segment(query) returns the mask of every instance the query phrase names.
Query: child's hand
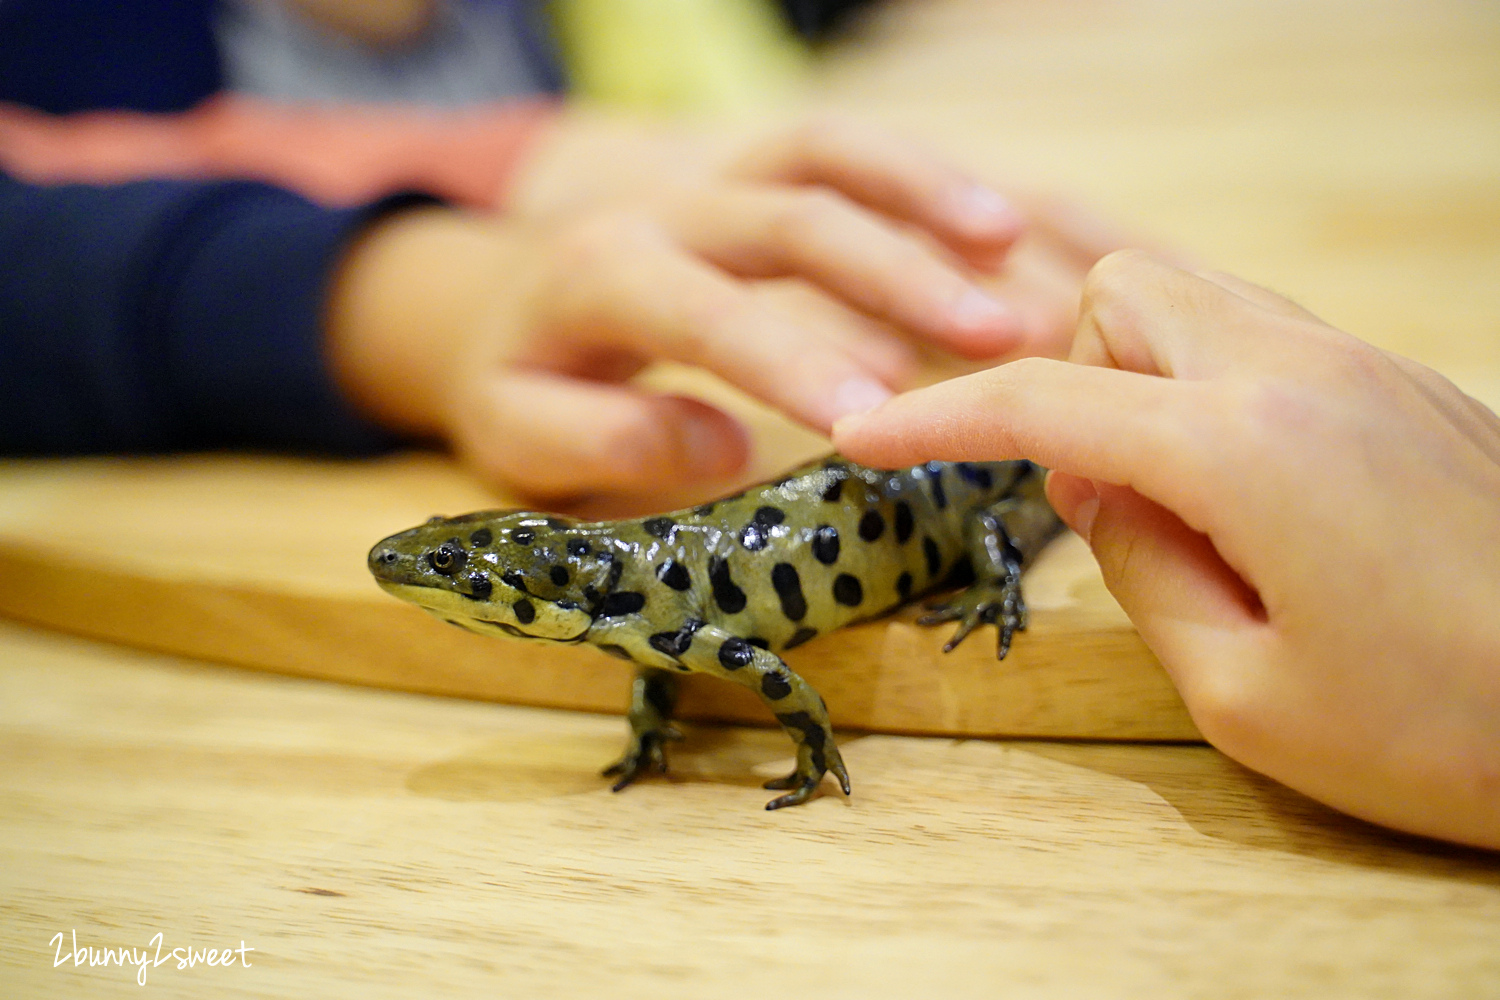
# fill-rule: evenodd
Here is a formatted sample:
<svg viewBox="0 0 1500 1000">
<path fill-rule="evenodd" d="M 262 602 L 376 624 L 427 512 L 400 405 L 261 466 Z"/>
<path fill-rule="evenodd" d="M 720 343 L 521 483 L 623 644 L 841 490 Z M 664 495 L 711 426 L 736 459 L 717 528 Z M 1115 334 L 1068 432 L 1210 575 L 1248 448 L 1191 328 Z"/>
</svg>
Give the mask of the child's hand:
<svg viewBox="0 0 1500 1000">
<path fill-rule="evenodd" d="M 838 425 L 834 441 L 853 459 L 887 466 L 934 459 L 1030 458 L 1054 469 L 1048 494 L 1063 518 L 1090 541 L 1109 586 L 1171 675 L 1203 734 L 1230 756 L 1339 809 L 1402 830 L 1500 848 L 1500 419 L 1434 372 L 1344 335 L 1273 293 L 1220 275 L 1197 277 L 1133 252 L 1109 257 L 1088 281 L 1072 361 L 1025 360 L 911 393 Z"/>
<path fill-rule="evenodd" d="M 533 174 L 552 161 L 562 188 L 540 193 L 537 182 L 521 184 L 512 214 L 489 221 L 436 209 L 408 211 L 375 226 L 351 252 L 334 292 L 329 352 L 348 393 L 377 419 L 398 429 L 444 437 L 487 478 L 555 505 L 604 498 L 617 510 L 663 506 L 686 497 L 703 498 L 742 466 L 748 452 L 744 432 L 732 418 L 700 402 L 648 393 L 626 380 L 652 359 L 669 359 L 703 367 L 810 426 L 825 432 L 839 416 L 876 405 L 905 384 L 915 369 L 913 348 L 902 335 L 974 359 L 1015 351 L 1027 337 L 1014 311 L 976 286 L 976 271 L 1001 263 L 1024 224 L 1006 201 L 934 159 L 875 132 L 833 125 L 789 134 L 715 168 L 632 170 L 628 147 L 593 146 L 592 173 L 579 167 L 580 151 L 531 164 Z M 768 294 L 767 278 L 799 282 L 802 296 Z"/>
</svg>

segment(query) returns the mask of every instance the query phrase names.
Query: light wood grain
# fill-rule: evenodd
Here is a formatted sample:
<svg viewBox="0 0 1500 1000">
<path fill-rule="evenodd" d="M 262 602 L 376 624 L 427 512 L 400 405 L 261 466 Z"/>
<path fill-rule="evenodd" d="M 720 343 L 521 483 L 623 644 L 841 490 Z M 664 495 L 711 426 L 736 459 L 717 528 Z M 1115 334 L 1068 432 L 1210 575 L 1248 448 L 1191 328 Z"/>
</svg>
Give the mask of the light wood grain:
<svg viewBox="0 0 1500 1000">
<path fill-rule="evenodd" d="M 832 790 L 802 808 L 766 814 L 759 782 L 789 763 L 784 737 L 768 730 L 693 728 L 673 756 L 674 775 L 612 796 L 596 771 L 621 748 L 619 719 L 413 696 L 213 668 L 0 626 L 0 992 L 7 996 L 306 997 L 492 996 L 733 999 L 799 993 L 837 997 L 1488 997 L 1500 992 L 1500 857 L 1387 834 L 1337 815 L 1230 763 L 1209 748 L 843 736 L 855 794 L 847 801 Z M 252 968 L 151 968 L 143 991 L 126 968 L 53 967 L 52 935 L 76 930 L 81 945 L 142 947 L 159 930 L 170 948 L 249 945 Z"/>
<path fill-rule="evenodd" d="M 193 456 L 180 458 L 20 463 L 0 467 L 0 613 L 144 647 L 307 676 L 526 704 L 621 712 L 628 701 L 629 668 L 592 649 L 496 640 L 453 628 L 378 591 L 364 567 L 372 543 L 437 511 L 452 514 L 497 504 L 444 459 L 421 455 L 339 465 L 270 458 Z M 1070 537 L 1047 554 L 1028 582 L 1033 622 L 1004 663 L 995 661 L 993 637 L 977 636 L 948 656 L 940 650 L 952 626 L 932 630 L 914 625 L 915 610 L 824 637 L 787 657 L 825 697 L 839 725 L 892 732 L 1166 739 L 1195 738 L 1196 732 L 1168 680 L 1105 588 L 1082 542 Z M 760 700 L 734 686 L 697 677 L 684 690 L 683 717 L 769 723 Z"/>
</svg>

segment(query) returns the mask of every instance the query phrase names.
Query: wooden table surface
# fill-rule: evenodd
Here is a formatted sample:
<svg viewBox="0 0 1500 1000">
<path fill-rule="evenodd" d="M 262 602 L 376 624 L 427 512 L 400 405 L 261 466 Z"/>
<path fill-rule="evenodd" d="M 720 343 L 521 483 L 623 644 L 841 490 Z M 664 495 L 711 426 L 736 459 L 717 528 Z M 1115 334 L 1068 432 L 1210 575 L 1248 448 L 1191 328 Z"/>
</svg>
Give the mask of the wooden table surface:
<svg viewBox="0 0 1500 1000">
<path fill-rule="evenodd" d="M 768 815 L 759 781 L 786 768 L 788 745 L 775 730 L 692 725 L 671 776 L 612 796 L 595 773 L 620 748 L 620 718 L 400 693 L 238 670 L 0 622 L 0 996 L 468 996 L 744 997 L 794 991 L 848 997 L 1500 997 L 1500 856 L 1393 835 L 1333 813 L 1198 746 L 841 735 L 856 791 Z M 983 175 L 1066 189 L 1209 262 L 1287 292 L 1340 326 L 1440 368 L 1493 406 L 1500 397 L 1500 9 L 1490 2 L 1035 2 L 933 0 L 887 6 L 818 69 L 815 102 L 858 111 L 922 135 Z M 161 950 L 140 988 L 137 967 L 74 965 L 77 948 Z M 239 948 L 232 965 L 179 968 L 172 949 Z"/>
</svg>

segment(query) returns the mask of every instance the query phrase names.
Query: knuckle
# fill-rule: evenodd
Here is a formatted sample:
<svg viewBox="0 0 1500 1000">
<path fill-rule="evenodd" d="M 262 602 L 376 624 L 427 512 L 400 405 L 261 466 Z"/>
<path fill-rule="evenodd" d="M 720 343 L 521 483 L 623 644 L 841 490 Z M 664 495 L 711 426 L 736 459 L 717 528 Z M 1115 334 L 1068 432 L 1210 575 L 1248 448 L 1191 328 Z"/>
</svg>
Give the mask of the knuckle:
<svg viewBox="0 0 1500 1000">
<path fill-rule="evenodd" d="M 1133 248 L 1111 252 L 1096 262 L 1085 278 L 1082 295 L 1082 307 L 1085 312 L 1108 306 L 1132 296 L 1149 255 Z"/>
</svg>

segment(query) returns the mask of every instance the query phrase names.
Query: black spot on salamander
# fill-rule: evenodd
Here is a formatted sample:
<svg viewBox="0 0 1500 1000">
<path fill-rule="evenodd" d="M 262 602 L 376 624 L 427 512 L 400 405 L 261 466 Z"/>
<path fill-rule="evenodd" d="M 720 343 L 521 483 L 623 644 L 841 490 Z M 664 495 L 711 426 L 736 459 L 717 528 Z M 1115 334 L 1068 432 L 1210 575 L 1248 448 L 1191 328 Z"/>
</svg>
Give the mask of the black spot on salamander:
<svg viewBox="0 0 1500 1000">
<path fill-rule="evenodd" d="M 896 583 L 896 588 L 903 604 L 910 600 L 913 587 L 913 578 L 909 572 L 903 572 L 898 579 Z"/>
<path fill-rule="evenodd" d="M 552 517 L 546 517 L 545 523 L 548 527 L 554 530 L 564 530 L 569 526 L 564 522 Z"/>
<path fill-rule="evenodd" d="M 832 503 L 841 501 L 843 486 L 848 477 L 848 473 L 844 468 L 832 467 L 828 469 L 829 477 L 827 484 L 821 495 L 823 501 Z"/>
<path fill-rule="evenodd" d="M 568 569 L 561 565 L 555 565 L 550 568 L 549 575 L 552 582 L 555 586 L 562 587 L 566 586 L 571 578 Z"/>
<path fill-rule="evenodd" d="M 716 506 L 716 503 L 708 503 L 694 508 L 693 513 L 698 516 L 702 517 L 706 517 L 712 514 Z"/>
<path fill-rule="evenodd" d="M 858 529 L 859 536 L 866 542 L 873 542 L 881 536 L 886 525 L 883 518 L 878 511 L 869 510 L 861 518 Z"/>
<path fill-rule="evenodd" d="M 822 750 L 825 746 L 827 735 L 825 728 L 817 722 L 805 710 L 796 712 L 776 713 L 777 720 L 784 726 L 801 732 L 802 736 L 802 741 L 815 750 Z"/>
<path fill-rule="evenodd" d="M 785 519 L 785 512 L 775 506 L 767 505 L 758 508 L 754 515 L 754 520 L 764 526 L 771 527 L 781 524 Z"/>
<path fill-rule="evenodd" d="M 941 585 L 947 587 L 953 587 L 966 586 L 973 583 L 976 578 L 972 561 L 966 553 L 954 562 L 947 573 Z"/>
<path fill-rule="evenodd" d="M 815 558 L 820 562 L 826 565 L 831 565 L 837 561 L 840 549 L 840 539 L 836 528 L 826 524 L 818 527 L 814 532 L 811 543 L 811 550 Z"/>
<path fill-rule="evenodd" d="M 481 528 L 471 533 L 470 538 L 471 545 L 475 547 L 484 547 L 490 545 L 493 540 L 493 534 L 488 528 Z"/>
<path fill-rule="evenodd" d="M 777 507 L 766 505 L 757 509 L 751 520 L 742 530 L 739 536 L 740 544 L 749 551 L 757 551 L 765 547 L 771 536 L 771 529 L 785 521 L 785 513 Z"/>
<path fill-rule="evenodd" d="M 718 607 L 727 614 L 733 614 L 744 610 L 747 602 L 745 593 L 732 580 L 728 560 L 717 556 L 710 559 L 708 568 L 713 597 Z"/>
<path fill-rule="evenodd" d="M 803 644 L 817 636 L 819 630 L 805 626 L 797 629 L 785 645 L 783 649 L 791 649 Z"/>
<path fill-rule="evenodd" d="M 610 618 L 638 612 L 645 606 L 646 600 L 643 594 L 631 591 L 622 591 L 608 594 L 604 599 L 597 614 L 598 617 Z"/>
<path fill-rule="evenodd" d="M 464 595 L 476 600 L 482 600 L 488 598 L 492 592 L 492 582 L 484 573 L 473 573 L 467 578 L 470 586 L 470 594 Z"/>
<path fill-rule="evenodd" d="M 622 646 L 614 644 L 602 644 L 597 647 L 603 652 L 611 656 L 630 662 L 633 658 L 629 652 Z"/>
<path fill-rule="evenodd" d="M 687 619 L 676 632 L 663 632 L 654 634 L 647 639 L 651 646 L 661 652 L 670 656 L 679 657 L 687 652 L 691 646 L 694 633 L 705 623 L 698 619 Z"/>
<path fill-rule="evenodd" d="M 518 571 L 510 570 L 502 574 L 502 581 L 513 588 L 524 593 L 529 592 L 526 578 Z"/>
<path fill-rule="evenodd" d="M 656 576 L 663 583 L 672 589 L 680 592 L 688 590 L 691 585 L 690 573 L 684 565 L 672 560 L 667 560 L 656 567 Z"/>
<path fill-rule="evenodd" d="M 613 552 L 602 552 L 598 558 L 610 562 L 610 567 L 605 585 L 606 592 L 612 591 L 618 583 L 623 573 L 624 565 L 622 561 L 616 558 Z"/>
<path fill-rule="evenodd" d="M 535 539 L 535 531 L 525 528 L 519 529 L 514 529 L 511 533 L 511 541 L 519 545 L 529 545 L 533 543 Z"/>
<path fill-rule="evenodd" d="M 929 576 L 935 576 L 941 567 L 941 555 L 937 545 L 931 536 L 923 536 L 923 551 Z"/>
<path fill-rule="evenodd" d="M 748 644 L 752 645 L 764 650 L 770 650 L 770 644 L 767 639 L 760 637 L 752 636 L 745 639 Z"/>
<path fill-rule="evenodd" d="M 969 463 L 957 463 L 954 467 L 961 477 L 967 481 L 984 490 L 990 489 L 993 484 L 993 478 L 989 469 Z"/>
<path fill-rule="evenodd" d="M 581 558 L 590 554 L 592 550 L 588 542 L 574 539 L 567 542 L 566 549 L 567 553 L 572 556 Z"/>
<path fill-rule="evenodd" d="M 517 620 L 524 624 L 529 624 L 534 621 L 536 614 L 534 605 L 528 600 L 524 598 L 513 603 L 512 608 L 516 616 Z"/>
<path fill-rule="evenodd" d="M 771 573 L 772 584 L 778 595 L 783 613 L 790 621 L 799 621 L 807 614 L 807 604 L 796 567 L 789 563 L 782 562 L 775 565 Z"/>
<path fill-rule="evenodd" d="M 835 580 L 832 589 L 834 598 L 838 603 L 852 607 L 857 606 L 863 601 L 863 591 L 862 586 L 858 578 L 850 574 L 845 573 L 838 576 Z"/>
<path fill-rule="evenodd" d="M 668 517 L 653 517 L 642 522 L 641 527 L 647 533 L 655 537 L 665 540 L 669 540 L 677 523 Z"/>
<path fill-rule="evenodd" d="M 900 544 L 904 544 L 911 536 L 914 526 L 914 521 L 911 506 L 906 500 L 897 501 L 895 506 L 894 529 L 896 541 Z"/>
<path fill-rule="evenodd" d="M 934 503 L 938 510 L 946 509 L 947 503 L 946 493 L 941 480 L 943 469 L 941 464 L 935 461 L 927 463 L 926 467 Z"/>
<path fill-rule="evenodd" d="M 733 636 L 722 643 L 718 652 L 718 658 L 721 665 L 727 670 L 731 671 L 740 669 L 751 663 L 754 657 L 752 645 L 748 641 Z"/>
<path fill-rule="evenodd" d="M 761 690 L 765 697 L 771 700 L 780 700 L 788 696 L 792 689 L 785 673 L 778 670 L 768 672 L 762 677 Z"/>
</svg>

